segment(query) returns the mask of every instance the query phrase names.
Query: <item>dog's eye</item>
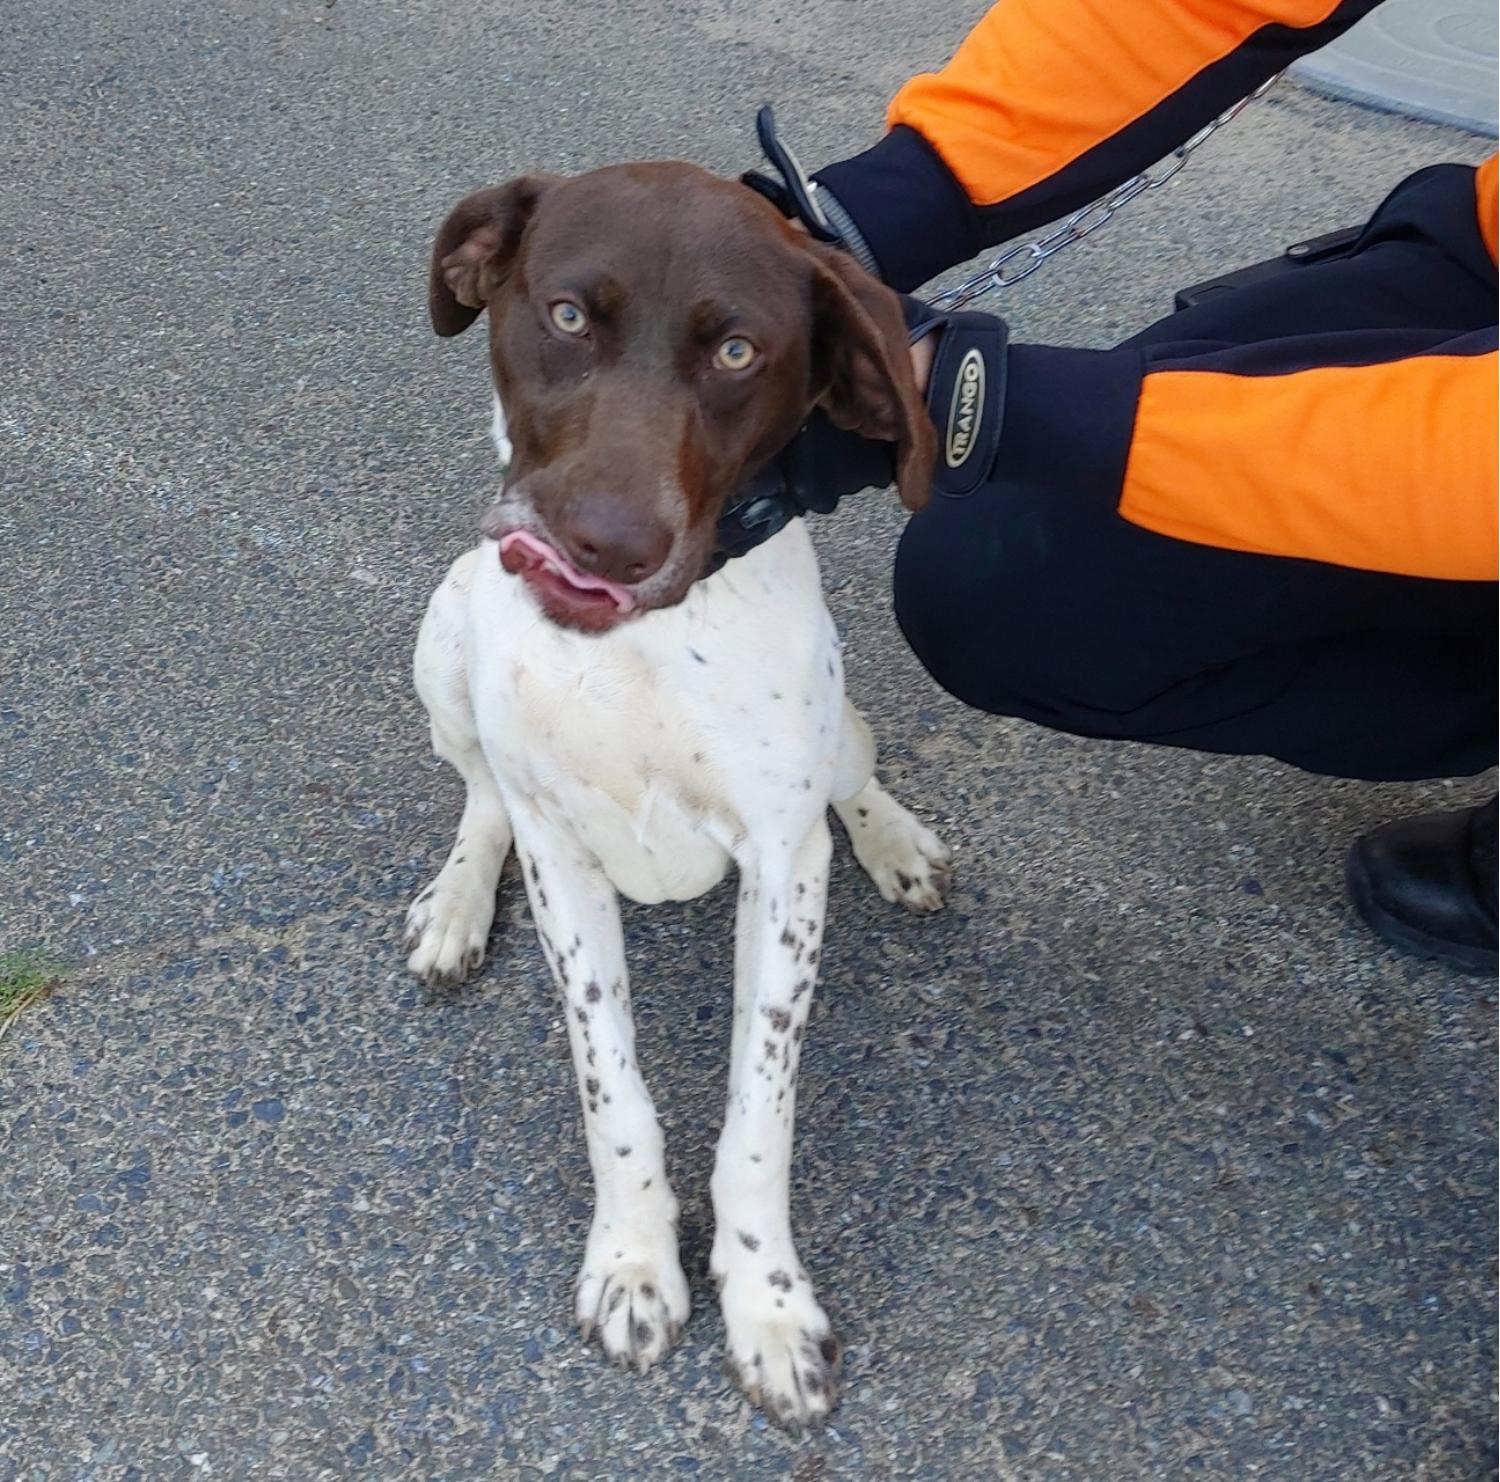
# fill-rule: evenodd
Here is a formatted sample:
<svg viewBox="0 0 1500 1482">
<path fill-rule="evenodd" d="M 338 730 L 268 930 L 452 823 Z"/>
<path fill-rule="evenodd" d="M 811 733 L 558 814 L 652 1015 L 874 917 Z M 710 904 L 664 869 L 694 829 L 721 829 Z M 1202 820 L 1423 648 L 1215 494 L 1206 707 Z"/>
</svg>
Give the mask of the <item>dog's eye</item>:
<svg viewBox="0 0 1500 1482">
<path fill-rule="evenodd" d="M 757 352 L 755 346 L 744 337 L 735 336 L 727 339 L 719 346 L 714 358 L 714 364 L 721 368 L 732 371 L 742 371 L 754 362 Z"/>
<path fill-rule="evenodd" d="M 556 328 L 568 335 L 581 335 L 588 329 L 588 320 L 586 314 L 577 304 L 567 301 L 558 301 L 550 306 L 550 317 Z"/>
</svg>

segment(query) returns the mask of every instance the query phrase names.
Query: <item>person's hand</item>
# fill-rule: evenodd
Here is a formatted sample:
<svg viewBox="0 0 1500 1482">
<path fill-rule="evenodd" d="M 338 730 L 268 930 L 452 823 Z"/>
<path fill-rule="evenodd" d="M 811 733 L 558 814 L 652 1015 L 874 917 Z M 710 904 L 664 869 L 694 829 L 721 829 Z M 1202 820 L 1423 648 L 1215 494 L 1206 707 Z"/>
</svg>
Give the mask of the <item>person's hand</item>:
<svg viewBox="0 0 1500 1482">
<path fill-rule="evenodd" d="M 922 338 L 911 344 L 910 353 L 913 372 L 919 394 L 926 395 L 938 342 L 930 335 Z"/>
<path fill-rule="evenodd" d="M 778 532 L 793 519 L 809 512 L 830 513 L 844 496 L 869 488 L 888 486 L 895 478 L 895 444 L 868 439 L 837 427 L 816 407 L 788 446 L 735 493 L 719 522 L 712 569 L 716 570 L 728 559 L 748 552 Z"/>
<path fill-rule="evenodd" d="M 942 314 L 918 298 L 902 295 L 902 305 L 909 332 L 914 373 L 940 436 L 934 486 L 938 494 L 961 495 L 973 492 L 993 470 L 1002 420 L 1008 332 L 1003 319 L 980 313 Z M 735 493 L 719 523 L 713 571 L 729 558 L 747 553 L 801 514 L 832 512 L 844 496 L 890 485 L 895 475 L 895 446 L 837 428 L 816 408 L 784 450 Z"/>
</svg>

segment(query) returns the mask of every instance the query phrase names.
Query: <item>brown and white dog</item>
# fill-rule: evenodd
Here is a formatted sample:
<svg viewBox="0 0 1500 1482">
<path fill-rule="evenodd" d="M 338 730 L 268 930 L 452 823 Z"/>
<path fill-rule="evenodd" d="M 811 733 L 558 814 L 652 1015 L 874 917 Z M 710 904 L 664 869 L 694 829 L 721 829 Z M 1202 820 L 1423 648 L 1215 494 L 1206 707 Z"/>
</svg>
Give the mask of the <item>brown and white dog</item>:
<svg viewBox="0 0 1500 1482">
<path fill-rule="evenodd" d="M 596 1188 L 596 1208 L 576 1288 L 576 1319 L 612 1359 L 646 1368 L 670 1350 L 690 1312 L 661 1131 L 636 1059 L 617 891 L 639 902 L 692 899 L 738 868 L 732 1048 L 726 1114 L 711 1183 L 716 1227 L 711 1257 L 727 1331 L 728 1369 L 773 1418 L 794 1428 L 825 1416 L 837 1399 L 838 1347 L 792 1240 L 788 1207 L 796 1075 L 821 947 L 831 847 L 830 804 L 883 897 L 921 912 L 939 908 L 949 856 L 937 839 L 877 786 L 869 730 L 844 698 L 839 646 L 802 522 L 702 580 L 726 498 L 790 439 L 815 404 L 840 424 L 898 444 L 899 493 L 914 508 L 928 496 L 934 434 L 913 382 L 896 298 L 841 254 L 795 232 L 754 192 L 683 163 L 610 167 L 576 178 L 525 177 L 465 198 L 442 224 L 431 262 L 430 314 L 439 335 L 456 335 L 488 310 L 497 443 L 509 470 L 478 547 L 459 558 L 431 600 L 415 651 L 415 676 L 437 752 L 463 776 L 467 800 L 450 855 L 408 912 L 409 968 L 431 984 L 459 981 L 482 963 L 503 861 L 515 843 L 542 948 L 563 997 Z"/>
</svg>

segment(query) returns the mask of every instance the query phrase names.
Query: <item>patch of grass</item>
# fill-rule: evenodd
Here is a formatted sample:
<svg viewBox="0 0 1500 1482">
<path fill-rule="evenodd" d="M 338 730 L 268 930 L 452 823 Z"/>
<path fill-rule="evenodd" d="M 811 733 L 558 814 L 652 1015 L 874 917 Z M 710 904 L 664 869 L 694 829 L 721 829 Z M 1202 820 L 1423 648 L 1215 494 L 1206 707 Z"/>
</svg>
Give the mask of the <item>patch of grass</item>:
<svg viewBox="0 0 1500 1482">
<path fill-rule="evenodd" d="M 61 964 L 49 953 L 36 949 L 20 949 L 0 954 L 0 1040 L 22 1012 L 50 992 L 60 980 Z"/>
</svg>

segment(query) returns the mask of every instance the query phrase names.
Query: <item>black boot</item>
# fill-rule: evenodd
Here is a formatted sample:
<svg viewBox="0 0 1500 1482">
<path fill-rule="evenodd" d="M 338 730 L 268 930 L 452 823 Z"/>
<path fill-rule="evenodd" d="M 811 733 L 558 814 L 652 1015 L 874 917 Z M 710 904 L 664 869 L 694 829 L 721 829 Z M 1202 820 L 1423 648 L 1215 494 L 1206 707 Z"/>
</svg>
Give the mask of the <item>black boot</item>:
<svg viewBox="0 0 1500 1482">
<path fill-rule="evenodd" d="M 1346 881 L 1353 905 L 1379 938 L 1402 950 L 1431 958 L 1467 974 L 1494 976 L 1497 970 L 1497 804 L 1494 800 L 1481 807 L 1453 812 L 1436 812 L 1386 825 L 1357 839 L 1346 858 Z"/>
</svg>

